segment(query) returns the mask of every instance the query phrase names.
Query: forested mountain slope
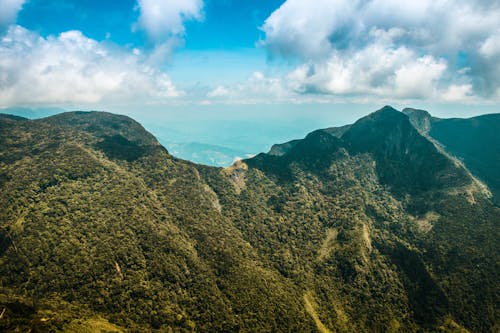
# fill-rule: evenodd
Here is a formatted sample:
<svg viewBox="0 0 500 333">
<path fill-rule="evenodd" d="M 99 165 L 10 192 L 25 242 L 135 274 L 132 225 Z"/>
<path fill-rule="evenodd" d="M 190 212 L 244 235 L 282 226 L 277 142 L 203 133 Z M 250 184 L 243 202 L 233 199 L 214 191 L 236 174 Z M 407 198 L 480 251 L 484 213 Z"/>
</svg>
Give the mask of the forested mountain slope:
<svg viewBox="0 0 500 333">
<path fill-rule="evenodd" d="M 494 196 L 494 200 L 498 205 L 500 202 L 500 159 L 500 114 L 490 114 L 464 119 L 455 118 L 449 119 L 442 119 L 433 117 L 427 112 L 422 110 L 406 109 L 402 111 L 408 115 L 415 126 L 444 146 L 447 151 L 461 160 L 472 173 L 487 184 Z"/>
<path fill-rule="evenodd" d="M 446 156 L 414 128 L 406 115 L 387 107 L 341 130 L 317 131 L 274 154 L 262 154 L 224 169 L 197 165 L 172 157 L 150 134 L 130 118 L 99 112 L 71 112 L 35 121 L 0 115 L 0 311 L 5 310 L 0 322 L 0 330 L 67 331 L 195 331 L 410 332 L 414 331 L 485 332 L 499 330 L 498 249 L 500 210 L 492 204 L 486 191 L 458 164 Z"/>
</svg>

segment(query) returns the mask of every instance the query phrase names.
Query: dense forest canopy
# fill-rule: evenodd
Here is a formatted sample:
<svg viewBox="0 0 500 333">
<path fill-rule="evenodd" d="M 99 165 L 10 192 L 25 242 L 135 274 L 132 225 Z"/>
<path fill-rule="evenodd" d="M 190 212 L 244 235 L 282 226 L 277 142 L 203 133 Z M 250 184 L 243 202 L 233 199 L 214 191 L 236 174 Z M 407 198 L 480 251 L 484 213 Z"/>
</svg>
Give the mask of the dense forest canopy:
<svg viewBox="0 0 500 333">
<path fill-rule="evenodd" d="M 130 118 L 102 112 L 71 112 L 36 120 L 0 114 L 0 331 L 123 332 L 127 331 L 188 332 L 494 332 L 499 331 L 500 209 L 497 204 L 500 157 L 499 152 L 498 115 L 463 119 L 437 119 L 420 110 L 407 109 L 403 113 L 387 106 L 351 125 L 314 131 L 303 139 L 273 146 L 272 151 L 241 161 L 226 169 L 194 164 L 171 156 L 142 126 Z"/>
</svg>

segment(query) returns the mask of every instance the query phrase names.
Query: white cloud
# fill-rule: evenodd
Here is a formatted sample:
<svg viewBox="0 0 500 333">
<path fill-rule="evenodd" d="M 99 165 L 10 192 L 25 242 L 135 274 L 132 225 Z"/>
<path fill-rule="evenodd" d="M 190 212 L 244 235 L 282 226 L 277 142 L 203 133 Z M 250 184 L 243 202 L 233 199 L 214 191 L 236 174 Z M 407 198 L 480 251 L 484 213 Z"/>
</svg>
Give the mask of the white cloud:
<svg viewBox="0 0 500 333">
<path fill-rule="evenodd" d="M 486 99 L 493 99 L 500 86 L 500 72 L 498 68 L 500 49 L 500 4 L 497 0 L 469 1 L 425 0 L 415 1 L 385 0 L 287 0 L 281 7 L 271 14 L 262 27 L 267 37 L 261 42 L 273 56 L 295 59 L 301 63 L 289 76 L 295 80 L 294 89 L 299 92 L 306 93 L 316 92 L 337 95 L 368 95 L 417 99 L 456 99 L 459 91 L 463 92 L 460 98 L 472 98 L 476 95 Z M 473 87 L 469 91 L 464 87 Z"/>
<path fill-rule="evenodd" d="M 183 94 L 174 86 L 167 74 L 146 64 L 144 57 L 139 52 L 129 51 L 87 38 L 78 31 L 68 31 L 56 36 L 43 37 L 19 26 L 11 26 L 6 34 L 0 41 L 0 106 L 8 106 L 20 104 L 40 104 L 61 105 L 77 103 L 82 104 L 105 103 L 130 103 L 161 102 Z"/>
<path fill-rule="evenodd" d="M 473 98 L 473 88 L 471 84 L 465 84 L 461 85 L 452 85 L 448 87 L 447 91 L 444 92 L 442 96 L 442 100 L 449 102 L 464 102 L 471 101 L 471 98 Z"/>
<path fill-rule="evenodd" d="M 430 56 L 419 57 L 416 53 L 404 47 L 393 49 L 387 49 L 382 45 L 370 45 L 365 48 L 346 56 L 339 52 L 333 52 L 329 58 L 318 62 L 310 62 L 300 66 L 290 73 L 287 77 L 288 84 L 298 93 L 316 93 L 336 95 L 379 96 L 408 99 L 418 99 L 438 95 L 436 83 L 443 75 L 447 67 L 446 62 L 442 59 L 436 59 Z"/>
<path fill-rule="evenodd" d="M 139 25 L 146 30 L 151 37 L 156 40 L 163 40 L 174 35 L 183 35 L 185 32 L 184 21 L 191 20 L 202 20 L 203 0 L 184 0 L 180 1 L 174 0 L 138 0 L 138 4 L 140 10 Z"/>
<path fill-rule="evenodd" d="M 480 52 L 485 58 L 490 59 L 496 57 L 500 57 L 500 30 L 495 34 L 488 37 L 481 45 L 479 49 Z"/>
<path fill-rule="evenodd" d="M 394 85 L 396 96 L 407 98 L 419 98 L 434 97 L 437 92 L 437 88 L 436 83 L 442 76 L 447 67 L 446 63 L 443 60 L 437 61 L 431 56 L 425 56 L 402 66 L 395 71 L 395 83 Z"/>
<path fill-rule="evenodd" d="M 338 52 L 332 52 L 330 58 L 318 62 L 309 61 L 284 74 L 269 76 L 261 72 L 255 72 L 245 81 L 232 85 L 218 86 L 207 93 L 203 102 L 207 104 L 217 102 L 236 104 L 309 103 L 332 103 L 345 102 L 385 104 L 391 102 L 412 103 L 419 100 L 428 100 L 433 102 L 470 103 L 479 101 L 473 90 L 472 84 L 460 77 L 456 83 L 443 85 L 442 81 L 448 69 L 448 63 L 443 58 L 437 59 L 428 55 L 421 56 L 406 47 L 401 47 L 388 50 L 381 44 L 367 46 L 347 57 Z M 460 75 L 464 75 L 468 70 L 464 70 Z"/>
<path fill-rule="evenodd" d="M 226 97 L 230 95 L 230 91 L 226 88 L 223 86 L 217 86 L 216 88 L 211 91 L 207 94 L 207 97 L 212 98 L 222 97 Z"/>
<path fill-rule="evenodd" d="M 183 43 L 183 38 L 185 34 L 185 22 L 192 20 L 198 21 L 203 19 L 203 0 L 138 0 L 138 7 L 140 14 L 136 27 L 140 28 L 145 30 L 155 46 L 150 59 L 154 63 L 158 63 L 169 57 L 172 51 L 179 45 Z"/>
<path fill-rule="evenodd" d="M 355 10 L 359 1 L 355 0 L 318 0 L 313 2 L 307 1 L 302 1 L 288 0 L 266 20 L 262 28 L 266 35 L 266 39 L 264 43 L 273 53 L 281 55 L 287 55 L 291 54 L 308 58 L 321 56 L 327 54 L 332 48 L 329 38 L 331 33 L 351 23 L 352 18 L 355 14 Z M 324 19 L 327 15 L 328 19 Z"/>
<path fill-rule="evenodd" d="M 0 35 L 4 32 L 9 25 L 15 23 L 17 16 L 26 0 L 0 0 Z"/>
</svg>

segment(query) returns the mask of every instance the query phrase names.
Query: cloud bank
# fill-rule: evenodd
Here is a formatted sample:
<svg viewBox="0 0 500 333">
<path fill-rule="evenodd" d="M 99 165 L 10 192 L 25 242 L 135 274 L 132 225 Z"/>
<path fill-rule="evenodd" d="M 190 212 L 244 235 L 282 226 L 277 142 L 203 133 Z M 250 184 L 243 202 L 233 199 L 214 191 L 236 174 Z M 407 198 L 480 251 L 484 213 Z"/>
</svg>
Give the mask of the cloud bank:
<svg viewBox="0 0 500 333">
<path fill-rule="evenodd" d="M 247 80 L 236 84 L 217 80 L 184 84 L 182 91 L 174 85 L 165 70 L 165 61 L 186 37 L 186 22 L 204 20 L 204 0 L 137 0 L 138 20 L 129 24 L 144 32 L 149 42 L 139 50 L 89 38 L 79 31 L 67 31 L 57 35 L 43 36 L 14 24 L 26 0 L 0 0 L 0 106 L 44 104 L 49 105 L 133 105 L 181 103 L 232 103 L 237 104 L 266 103 L 343 102 L 411 102 L 416 101 L 456 103 L 500 103 L 500 2 L 496 0 L 426 0 L 407 2 L 392 0 L 287 0 L 266 19 L 261 28 L 266 37 L 259 42 L 274 61 L 270 61 L 267 68 L 252 68 Z"/>
<path fill-rule="evenodd" d="M 141 103 L 146 104 L 173 98 L 183 94 L 173 84 L 166 73 L 148 65 L 143 55 L 137 49 L 132 52 L 88 38 L 78 31 L 68 31 L 55 36 L 44 37 L 19 26 L 12 25 L 0 41 L 0 106 L 23 105 L 60 105 L 78 103 L 88 104 L 99 103 Z"/>
<path fill-rule="evenodd" d="M 105 41 L 100 42 L 84 36 L 82 32 L 75 30 L 45 37 L 15 24 L 17 16 L 26 0 L 0 0 L 0 107 L 15 105 L 68 105 L 83 104 L 87 105 L 132 104 L 138 105 L 143 104 L 167 103 L 176 97 L 185 96 L 184 92 L 176 88 L 165 71 L 160 69 L 175 48 L 181 44 L 185 35 L 185 22 L 191 20 L 201 20 L 203 16 L 203 0 L 138 0 L 137 9 L 141 12 L 134 28 L 144 30 L 154 47 L 141 50 L 113 45 Z"/>
<path fill-rule="evenodd" d="M 450 101 L 500 100 L 500 72 L 498 64 L 500 59 L 500 2 L 493 0 L 472 1 L 462 0 L 425 0 L 409 2 L 393 0 L 319 0 L 312 2 L 305 0 L 287 0 L 282 6 L 271 14 L 262 27 L 266 37 L 261 43 L 266 47 L 271 57 L 288 59 L 299 63 L 288 77 L 293 79 L 296 92 L 351 96 L 356 95 L 388 96 L 401 99 L 420 99 Z"/>
</svg>

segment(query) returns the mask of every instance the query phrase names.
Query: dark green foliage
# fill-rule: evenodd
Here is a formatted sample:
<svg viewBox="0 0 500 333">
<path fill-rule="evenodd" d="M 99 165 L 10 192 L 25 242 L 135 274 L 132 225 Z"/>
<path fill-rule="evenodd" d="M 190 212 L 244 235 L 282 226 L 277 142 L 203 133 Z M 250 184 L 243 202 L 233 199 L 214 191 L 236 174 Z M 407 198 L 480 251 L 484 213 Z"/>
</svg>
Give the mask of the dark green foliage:
<svg viewBox="0 0 500 333">
<path fill-rule="evenodd" d="M 275 144 L 273 145 L 268 153 L 270 155 L 277 156 L 281 156 L 285 154 L 291 149 L 299 142 L 302 140 L 292 140 L 292 141 L 281 144 Z"/>
<path fill-rule="evenodd" d="M 147 151 L 147 149 L 139 145 L 128 140 L 120 135 L 106 136 L 103 141 L 96 143 L 96 147 L 100 150 L 104 152 L 108 158 L 113 159 L 121 159 L 130 162 L 134 161 L 143 156 Z"/>
<path fill-rule="evenodd" d="M 284 155 L 290 151 L 295 145 L 304 140 L 293 140 L 288 142 L 280 144 L 274 144 L 268 153 L 269 155 L 280 156 Z M 323 132 L 329 134 L 338 138 L 341 138 L 344 133 L 352 126 L 350 125 L 346 125 L 339 127 L 334 127 L 318 130 L 311 133 L 311 134 L 319 132 Z"/>
<path fill-rule="evenodd" d="M 444 146 L 446 150 L 462 161 L 472 172 L 476 176 L 487 184 L 491 190 L 494 196 L 493 200 L 498 204 L 500 201 L 500 176 L 498 171 L 500 168 L 500 137 L 499 133 L 500 125 L 500 115 L 496 114 L 484 115 L 466 119 L 442 119 L 433 117 L 427 112 L 423 110 L 405 109 L 403 112 L 408 115 L 415 126 L 424 133 L 436 140 Z"/>
<path fill-rule="evenodd" d="M 422 260 L 418 254 L 408 249 L 402 244 L 397 244 L 392 248 L 382 250 L 401 271 L 403 277 L 402 280 L 408 295 L 410 305 L 415 317 L 415 321 L 424 327 L 430 328 L 438 323 L 440 318 L 446 314 L 449 308 L 449 303 L 447 297 L 427 270 Z M 381 245 L 382 249 L 385 246 Z"/>
<path fill-rule="evenodd" d="M 352 125 L 343 125 L 345 126 L 327 128 L 322 130 L 323 131 L 329 134 L 338 138 L 342 138 L 342 137 L 346 131 L 347 132 L 350 129 Z"/>
<path fill-rule="evenodd" d="M 471 180 L 466 177 L 464 170 L 454 165 L 452 161 L 438 151 L 432 143 L 421 135 L 411 124 L 407 116 L 390 107 L 384 108 L 356 122 L 341 138 L 348 143 L 351 152 L 370 152 L 375 158 L 377 165 L 377 169 L 381 182 L 390 185 L 394 191 L 401 193 L 414 193 L 439 188 L 466 185 Z"/>
<path fill-rule="evenodd" d="M 12 242 L 12 240 L 8 230 L 4 229 L 0 229 L 0 256 L 4 254 L 7 249 L 11 246 Z"/>
<path fill-rule="evenodd" d="M 18 300 L 14 300 L 6 302 L 1 302 L 2 310 L 4 317 L 5 315 L 6 320 L 0 320 L 0 330 L 6 332 L 16 327 L 21 328 L 24 330 L 28 330 L 34 325 L 26 325 L 27 322 L 31 324 L 36 314 L 36 310 L 31 304 L 31 306 Z"/>
<path fill-rule="evenodd" d="M 310 133 L 302 140 L 298 140 L 286 153 L 279 156 L 268 154 L 260 154 L 253 158 L 245 161 L 248 165 L 259 169 L 282 180 L 289 180 L 293 173 L 293 168 L 298 165 L 314 173 L 319 174 L 324 173 L 326 169 L 330 166 L 333 159 L 344 153 L 341 149 L 344 143 L 339 139 L 321 130 Z"/>
<path fill-rule="evenodd" d="M 262 154 L 225 170 L 197 165 L 171 157 L 139 124 L 126 117 L 96 112 L 68 113 L 36 121 L 0 117 L 0 312 L 6 309 L 0 324 L 0 331 L 31 330 L 40 332 L 92 330 L 235 332 L 311 332 L 323 327 L 336 332 L 434 332 L 458 326 L 477 332 L 491 332 L 499 325 L 498 249 L 500 210 L 491 204 L 462 167 L 455 165 L 412 127 L 407 116 L 387 108 L 348 127 L 316 131 L 273 154 Z"/>
<path fill-rule="evenodd" d="M 499 173 L 500 165 L 500 137 L 499 133 L 500 125 L 500 115 L 487 115 L 468 119 L 445 119 L 433 121 L 429 135 L 443 144 L 448 151 L 462 159 L 465 164 L 469 169 L 489 186 L 495 195 L 497 203 L 500 202 L 500 177 Z"/>
<path fill-rule="evenodd" d="M 3 119 L 17 121 L 24 121 L 28 119 L 26 118 L 14 115 L 8 114 L 0 114 L 0 119 Z"/>
</svg>

